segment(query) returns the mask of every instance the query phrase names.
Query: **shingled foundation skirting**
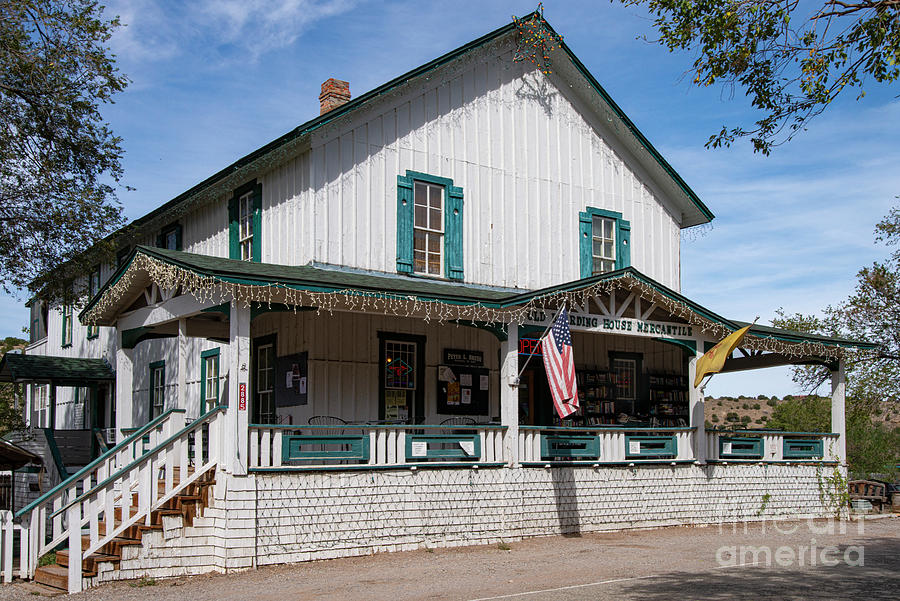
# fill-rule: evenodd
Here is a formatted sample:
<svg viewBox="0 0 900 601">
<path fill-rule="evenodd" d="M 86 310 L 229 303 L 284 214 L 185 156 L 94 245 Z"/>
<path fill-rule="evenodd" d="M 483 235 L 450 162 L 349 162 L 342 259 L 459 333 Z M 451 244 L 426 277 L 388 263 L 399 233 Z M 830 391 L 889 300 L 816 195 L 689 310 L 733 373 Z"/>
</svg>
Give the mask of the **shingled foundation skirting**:
<svg viewBox="0 0 900 601">
<path fill-rule="evenodd" d="M 631 467 L 467 468 L 265 473 L 238 478 L 219 472 L 210 506 L 188 527 L 178 517 L 168 518 L 163 531 L 145 534 L 143 546 L 126 548 L 118 570 L 107 569 L 99 574 L 99 580 L 173 576 L 250 568 L 256 566 L 370 554 L 378 552 L 509 542 L 528 537 L 666 526 L 829 516 L 832 512 L 820 490 L 833 468 L 810 465 L 767 464 L 665 465 Z"/>
</svg>

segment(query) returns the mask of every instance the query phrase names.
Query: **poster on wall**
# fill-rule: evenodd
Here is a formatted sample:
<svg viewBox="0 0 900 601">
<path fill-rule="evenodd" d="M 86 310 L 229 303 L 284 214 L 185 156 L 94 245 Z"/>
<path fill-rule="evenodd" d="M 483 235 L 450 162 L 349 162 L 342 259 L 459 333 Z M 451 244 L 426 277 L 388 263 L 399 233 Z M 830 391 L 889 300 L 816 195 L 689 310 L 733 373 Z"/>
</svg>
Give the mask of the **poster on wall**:
<svg viewBox="0 0 900 601">
<path fill-rule="evenodd" d="M 308 352 L 303 352 L 295 354 L 276 358 L 275 381 L 275 406 L 281 408 L 308 405 Z"/>
</svg>

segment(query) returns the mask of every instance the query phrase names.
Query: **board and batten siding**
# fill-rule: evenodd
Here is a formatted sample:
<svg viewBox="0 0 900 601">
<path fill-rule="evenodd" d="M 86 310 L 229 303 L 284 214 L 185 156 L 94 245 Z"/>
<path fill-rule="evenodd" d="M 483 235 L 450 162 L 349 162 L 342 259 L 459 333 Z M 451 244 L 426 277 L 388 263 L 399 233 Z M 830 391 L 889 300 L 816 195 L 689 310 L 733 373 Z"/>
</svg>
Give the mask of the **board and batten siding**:
<svg viewBox="0 0 900 601">
<path fill-rule="evenodd" d="M 671 288 L 680 289 L 680 213 L 661 195 L 633 158 L 567 84 L 513 61 L 511 47 L 490 47 L 417 80 L 313 133 L 310 150 L 263 175 L 262 262 L 300 266 L 312 261 L 377 271 L 396 272 L 396 177 L 412 170 L 449 178 L 464 190 L 464 248 L 465 282 L 532 289 L 580 278 L 578 213 L 589 206 L 620 212 L 631 224 L 631 265 Z M 207 239 L 216 239 L 215 255 L 227 254 L 227 243 L 210 234 Z"/>
</svg>

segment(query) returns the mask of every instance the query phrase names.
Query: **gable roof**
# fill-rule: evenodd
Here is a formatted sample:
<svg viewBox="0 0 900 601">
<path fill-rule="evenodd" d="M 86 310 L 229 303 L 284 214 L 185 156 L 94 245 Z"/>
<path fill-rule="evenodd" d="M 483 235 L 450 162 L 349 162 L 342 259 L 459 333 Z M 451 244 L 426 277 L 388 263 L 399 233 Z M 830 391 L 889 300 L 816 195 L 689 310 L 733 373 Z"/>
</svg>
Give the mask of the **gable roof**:
<svg viewBox="0 0 900 601">
<path fill-rule="evenodd" d="M 279 303 L 287 297 L 289 306 L 320 306 L 338 297 L 368 301 L 380 303 L 385 314 L 404 314 L 388 312 L 388 302 L 406 303 L 406 316 L 417 308 L 427 311 L 426 318 L 447 321 L 485 322 L 516 321 L 530 310 L 555 303 L 622 287 L 646 295 L 663 308 L 672 307 L 690 323 L 701 325 L 711 338 L 722 337 L 748 324 L 723 317 L 630 267 L 537 290 L 515 290 L 416 277 L 311 265 L 293 266 L 266 264 L 139 246 L 131 254 L 128 260 L 79 314 L 82 322 L 112 325 L 116 317 L 153 278 L 168 278 L 166 282 L 156 281 L 161 287 L 182 288 L 182 293 L 210 299 L 215 294 L 227 301 L 229 294 L 246 302 Z M 875 349 L 877 344 L 791 331 L 754 324 L 749 333 L 764 351 L 787 345 L 801 345 L 807 354 L 833 354 L 842 348 Z"/>
<path fill-rule="evenodd" d="M 234 188 L 244 183 L 254 169 L 277 153 L 301 144 L 317 129 L 367 105 L 378 98 L 416 78 L 453 61 L 467 53 L 505 36 L 513 34 L 517 31 L 516 23 L 510 23 L 395 78 L 324 114 L 318 116 L 298 126 L 285 134 L 243 157 L 147 214 L 132 222 L 132 226 L 146 225 L 169 215 L 218 184 L 227 184 L 229 188 Z M 682 228 L 710 222 L 714 217 L 712 212 L 628 117 L 564 42 L 560 41 L 561 50 L 576 70 L 621 123 L 633 149 L 641 149 L 647 153 L 648 163 L 658 175 L 664 176 L 671 182 L 670 191 L 681 196 L 683 215 Z M 534 12 L 520 19 L 524 21 L 540 15 Z M 546 26 L 555 34 L 551 26 L 545 21 Z"/>
</svg>

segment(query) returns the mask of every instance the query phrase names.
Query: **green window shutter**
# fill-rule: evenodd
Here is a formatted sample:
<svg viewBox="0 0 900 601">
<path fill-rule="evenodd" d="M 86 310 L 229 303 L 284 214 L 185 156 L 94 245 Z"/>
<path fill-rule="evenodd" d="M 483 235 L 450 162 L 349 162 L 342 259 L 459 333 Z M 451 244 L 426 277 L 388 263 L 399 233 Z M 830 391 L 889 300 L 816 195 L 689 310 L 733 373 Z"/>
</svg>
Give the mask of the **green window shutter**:
<svg viewBox="0 0 900 601">
<path fill-rule="evenodd" d="M 398 176 L 397 181 L 397 272 L 413 274 L 413 233 L 414 217 L 413 194 L 413 178 Z"/>
<path fill-rule="evenodd" d="M 182 225 L 179 223 L 174 226 L 176 237 L 176 250 L 180 251 L 183 250 L 183 244 Z"/>
<path fill-rule="evenodd" d="M 620 269 L 631 266 L 630 257 L 630 222 L 619 218 L 617 221 L 618 226 L 617 245 L 616 253 L 617 261 L 616 269 Z"/>
<path fill-rule="evenodd" d="M 238 195 L 236 191 L 230 200 L 228 209 L 229 213 L 229 258 L 234 259 L 240 259 L 239 232 L 239 225 L 238 221 L 239 217 Z"/>
<path fill-rule="evenodd" d="M 160 231 L 157 236 L 156 239 L 155 247 L 158 248 L 164 248 L 165 246 L 164 232 Z"/>
<path fill-rule="evenodd" d="M 580 267 L 581 278 L 586 278 L 591 276 L 592 270 L 592 214 L 589 212 L 579 212 L 579 245 Z"/>
<path fill-rule="evenodd" d="M 255 187 L 253 198 L 253 228 L 252 251 L 252 262 L 261 262 L 261 240 L 262 236 L 261 225 L 262 185 L 258 183 Z"/>
<path fill-rule="evenodd" d="M 445 242 L 446 264 L 446 275 L 449 279 L 464 280 L 463 247 L 463 188 L 451 185 L 447 187 L 447 195 L 448 199 L 445 216 Z"/>
</svg>

